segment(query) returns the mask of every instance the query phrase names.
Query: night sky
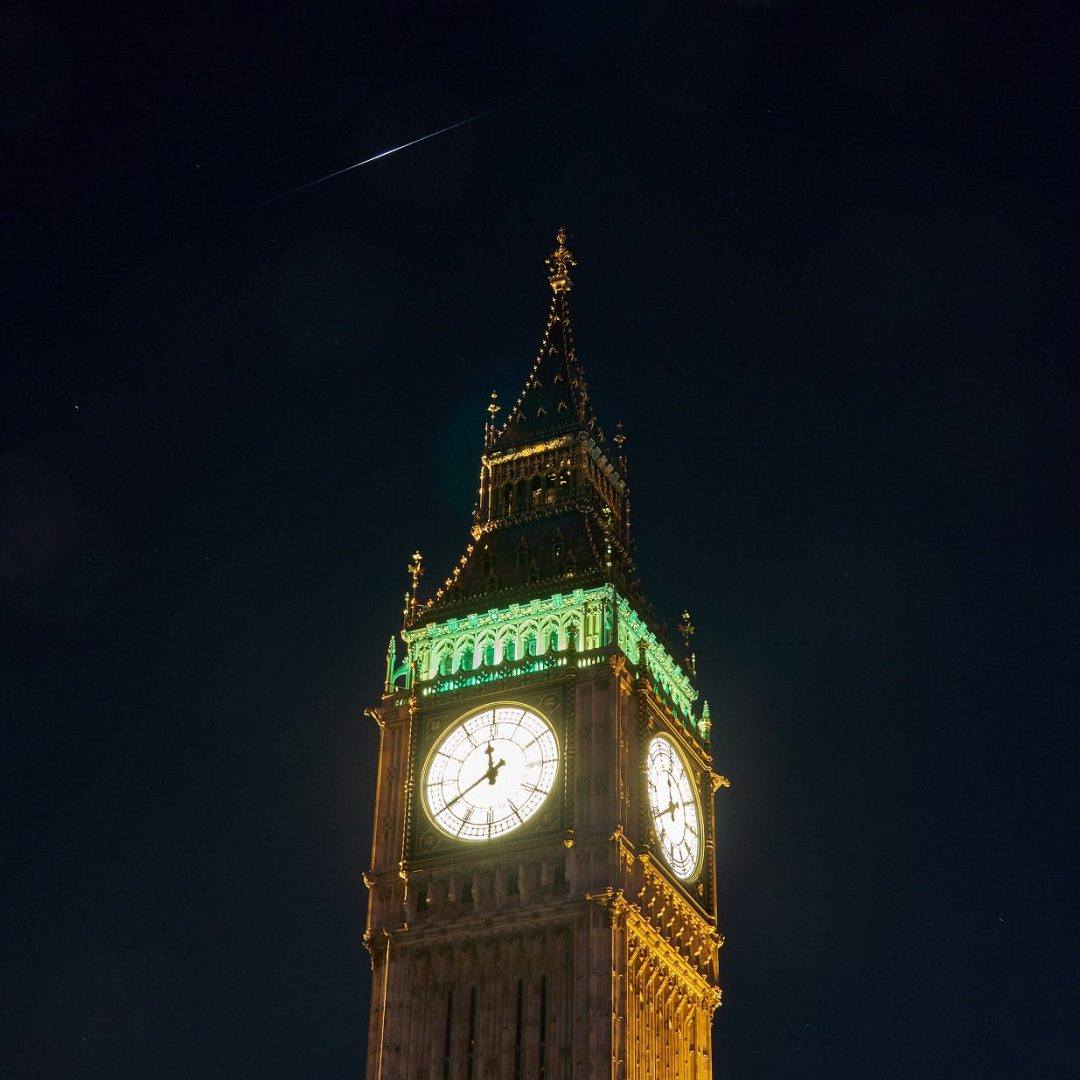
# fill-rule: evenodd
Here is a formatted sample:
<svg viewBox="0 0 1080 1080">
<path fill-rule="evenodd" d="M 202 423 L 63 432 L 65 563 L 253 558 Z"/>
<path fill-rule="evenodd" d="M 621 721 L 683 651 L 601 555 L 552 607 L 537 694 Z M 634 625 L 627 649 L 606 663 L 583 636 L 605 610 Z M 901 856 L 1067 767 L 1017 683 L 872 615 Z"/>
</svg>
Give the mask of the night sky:
<svg viewBox="0 0 1080 1080">
<path fill-rule="evenodd" d="M 1074 13 L 959 16 L 921 6 L 746 3 L 665 12 L 657 5 L 515 5 L 510 9 L 215 4 L 38 6 L 0 16 L 0 190 L 4 191 L 0 459 L 0 710 L 5 738 L 0 1073 L 7 1078 L 359 1078 L 371 979 L 362 936 L 378 731 L 361 710 L 377 703 L 412 550 L 424 551 L 432 589 L 466 543 L 488 393 L 514 398 L 535 354 L 550 296 L 542 264 L 563 221 L 579 263 L 572 300 L 576 343 L 602 420 L 626 424 L 639 572 L 658 614 L 694 613 L 700 689 L 713 707 L 716 766 L 734 782 L 717 797 L 723 988 L 714 1048 L 732 1080 L 1079 1076 L 1076 916 L 1065 917 L 1074 869 L 1077 555 L 1065 522 L 1074 487 L 1076 293 L 1068 229 L 1076 224 Z M 267 207 L 261 200 L 508 101 L 512 107 Z"/>
</svg>

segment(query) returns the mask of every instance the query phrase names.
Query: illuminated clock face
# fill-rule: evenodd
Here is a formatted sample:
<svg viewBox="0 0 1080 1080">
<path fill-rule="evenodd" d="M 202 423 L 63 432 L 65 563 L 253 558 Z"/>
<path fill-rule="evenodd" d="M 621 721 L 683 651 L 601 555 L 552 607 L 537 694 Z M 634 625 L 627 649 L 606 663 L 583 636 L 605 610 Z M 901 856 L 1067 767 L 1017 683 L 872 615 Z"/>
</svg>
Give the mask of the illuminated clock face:
<svg viewBox="0 0 1080 1080">
<path fill-rule="evenodd" d="M 648 743 L 647 760 L 647 777 L 650 814 L 660 852 L 678 879 L 689 880 L 698 873 L 701 848 L 701 815 L 691 779 L 681 756 L 671 739 L 664 735 L 657 735 Z"/>
<path fill-rule="evenodd" d="M 465 717 L 442 738 L 429 757 L 424 776 L 424 795 L 428 814 L 442 831 L 463 841 L 483 841 L 507 834 L 525 824 L 539 809 L 554 786 L 559 762 L 558 744 L 551 726 L 539 715 L 520 705 L 498 704 Z"/>
</svg>

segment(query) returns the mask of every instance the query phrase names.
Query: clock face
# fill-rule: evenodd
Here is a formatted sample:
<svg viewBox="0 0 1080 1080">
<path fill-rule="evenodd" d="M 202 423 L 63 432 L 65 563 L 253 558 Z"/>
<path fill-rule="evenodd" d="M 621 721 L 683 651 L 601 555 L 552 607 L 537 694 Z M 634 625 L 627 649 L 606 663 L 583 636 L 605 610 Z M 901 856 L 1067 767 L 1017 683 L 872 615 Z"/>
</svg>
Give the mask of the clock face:
<svg viewBox="0 0 1080 1080">
<path fill-rule="evenodd" d="M 485 841 L 510 832 L 525 824 L 537 812 L 553 788 L 559 764 L 559 751 L 554 732 L 545 719 L 521 705 L 498 704 L 465 717 L 445 734 L 429 756 L 423 779 L 426 810 L 437 826 L 452 837 L 466 841 Z"/>
<path fill-rule="evenodd" d="M 648 744 L 647 759 L 647 778 L 650 815 L 661 854 L 675 875 L 682 880 L 689 880 L 698 873 L 701 848 L 701 815 L 691 778 L 681 756 L 671 739 L 661 734 L 654 737 Z"/>
</svg>

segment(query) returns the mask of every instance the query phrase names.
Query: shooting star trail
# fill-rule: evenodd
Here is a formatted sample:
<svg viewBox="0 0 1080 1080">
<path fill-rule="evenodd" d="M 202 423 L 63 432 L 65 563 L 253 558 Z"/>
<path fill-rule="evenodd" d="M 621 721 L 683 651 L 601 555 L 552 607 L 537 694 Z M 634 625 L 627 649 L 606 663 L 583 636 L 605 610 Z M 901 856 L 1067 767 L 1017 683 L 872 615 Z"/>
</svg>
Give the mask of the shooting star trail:
<svg viewBox="0 0 1080 1080">
<path fill-rule="evenodd" d="M 516 99 L 428 134 L 396 147 L 383 151 L 363 160 L 302 185 L 254 205 L 251 209 L 259 209 L 360 167 L 366 165 L 460 127 L 488 116 L 517 104 L 521 99 Z"/>
</svg>

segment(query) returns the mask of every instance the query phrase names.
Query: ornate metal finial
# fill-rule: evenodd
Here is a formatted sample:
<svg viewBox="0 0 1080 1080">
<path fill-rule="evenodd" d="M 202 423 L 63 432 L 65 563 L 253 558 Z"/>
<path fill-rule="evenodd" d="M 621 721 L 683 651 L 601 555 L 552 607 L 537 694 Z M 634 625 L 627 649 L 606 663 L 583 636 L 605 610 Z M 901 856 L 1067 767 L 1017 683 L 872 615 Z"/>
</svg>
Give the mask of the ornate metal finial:
<svg viewBox="0 0 1080 1080">
<path fill-rule="evenodd" d="M 679 632 L 683 639 L 686 650 L 686 666 L 691 676 L 696 676 L 696 657 L 691 648 L 691 639 L 695 632 L 695 628 L 692 624 L 689 610 L 683 610 L 679 627 Z"/>
<path fill-rule="evenodd" d="M 415 616 L 418 605 L 418 589 L 419 581 L 424 571 L 423 562 L 423 556 L 417 550 L 412 557 L 412 562 L 406 567 L 406 571 L 410 574 L 412 587 L 405 593 L 403 611 L 403 626 L 407 626 L 411 618 Z"/>
<path fill-rule="evenodd" d="M 549 282 L 554 293 L 570 292 L 571 287 L 570 270 L 577 265 L 570 250 L 565 245 L 567 237 L 565 227 L 560 226 L 557 235 L 557 247 L 545 261 L 548 269 Z"/>
<path fill-rule="evenodd" d="M 488 419 L 485 423 L 485 446 L 490 447 L 493 443 L 496 432 L 496 425 L 495 420 L 496 416 L 501 409 L 497 401 L 498 396 L 496 391 L 492 391 L 489 403 L 486 409 L 488 415 Z"/>
<path fill-rule="evenodd" d="M 612 533 L 613 525 L 611 507 L 605 506 L 602 509 L 602 526 L 605 545 L 605 570 L 609 581 L 611 576 L 613 560 Z"/>
<path fill-rule="evenodd" d="M 412 557 L 412 561 L 407 568 L 407 571 L 410 575 L 412 583 L 412 590 L 415 598 L 418 587 L 419 581 L 424 572 L 423 561 L 423 556 L 419 551 L 415 551 Z"/>
<path fill-rule="evenodd" d="M 623 430 L 623 423 L 621 420 L 617 422 L 615 435 L 612 437 L 612 441 L 620 450 L 627 438 Z"/>
</svg>

